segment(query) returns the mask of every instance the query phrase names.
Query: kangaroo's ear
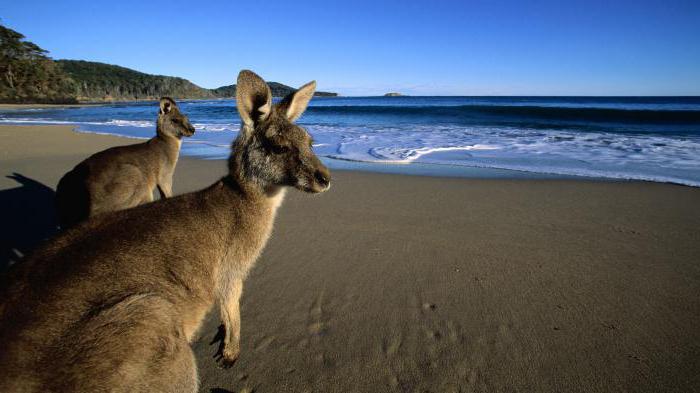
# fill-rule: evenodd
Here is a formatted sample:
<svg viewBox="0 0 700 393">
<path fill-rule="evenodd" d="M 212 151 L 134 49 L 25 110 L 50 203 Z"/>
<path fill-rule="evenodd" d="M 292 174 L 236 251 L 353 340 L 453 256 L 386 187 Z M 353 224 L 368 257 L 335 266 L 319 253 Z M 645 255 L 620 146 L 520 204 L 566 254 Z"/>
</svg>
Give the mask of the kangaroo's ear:
<svg viewBox="0 0 700 393">
<path fill-rule="evenodd" d="M 313 96 L 316 88 L 316 81 L 311 81 L 301 87 L 295 92 L 288 95 L 279 103 L 279 107 L 290 121 L 296 121 L 306 109 L 310 100 Z"/>
<path fill-rule="evenodd" d="M 174 100 L 168 97 L 162 97 L 160 100 L 160 114 L 165 114 L 169 113 L 176 104 Z"/>
<path fill-rule="evenodd" d="M 272 102 L 272 94 L 270 89 L 263 79 L 253 72 L 248 70 L 244 70 L 239 73 L 237 81 L 236 94 L 237 108 L 242 121 L 248 126 L 253 127 L 255 122 L 264 120 L 270 113 Z"/>
</svg>

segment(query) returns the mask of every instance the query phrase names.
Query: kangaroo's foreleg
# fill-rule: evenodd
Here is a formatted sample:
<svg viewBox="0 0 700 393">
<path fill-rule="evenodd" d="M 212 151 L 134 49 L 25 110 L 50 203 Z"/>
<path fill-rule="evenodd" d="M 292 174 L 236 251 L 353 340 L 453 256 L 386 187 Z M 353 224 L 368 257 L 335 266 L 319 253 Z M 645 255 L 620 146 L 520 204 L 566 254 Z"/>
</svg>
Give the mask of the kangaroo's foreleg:
<svg viewBox="0 0 700 393">
<path fill-rule="evenodd" d="M 219 360 L 222 366 L 227 368 L 232 366 L 238 358 L 240 351 L 240 299 L 242 292 L 242 279 L 237 278 L 231 280 L 226 288 L 223 288 L 220 298 L 220 309 L 224 332 L 223 339 L 219 355 Z"/>
</svg>

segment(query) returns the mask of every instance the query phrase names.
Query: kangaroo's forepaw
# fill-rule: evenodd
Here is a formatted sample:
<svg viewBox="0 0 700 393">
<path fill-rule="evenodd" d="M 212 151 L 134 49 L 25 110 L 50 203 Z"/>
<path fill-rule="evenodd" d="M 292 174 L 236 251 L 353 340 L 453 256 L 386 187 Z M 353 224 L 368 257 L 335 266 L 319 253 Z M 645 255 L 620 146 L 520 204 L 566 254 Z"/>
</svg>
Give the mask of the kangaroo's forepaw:
<svg viewBox="0 0 700 393">
<path fill-rule="evenodd" d="M 234 344 L 226 344 L 225 339 L 225 327 L 223 324 L 219 326 L 218 331 L 210 345 L 212 345 L 218 342 L 219 344 L 216 354 L 213 357 L 218 364 L 220 368 L 230 368 L 234 365 L 240 354 L 240 347 L 238 343 Z"/>
<path fill-rule="evenodd" d="M 215 355 L 215 359 L 221 369 L 222 368 L 227 369 L 232 367 L 238 359 L 240 353 L 240 349 L 236 348 L 235 350 L 229 350 L 225 348 L 219 352 Z"/>
</svg>

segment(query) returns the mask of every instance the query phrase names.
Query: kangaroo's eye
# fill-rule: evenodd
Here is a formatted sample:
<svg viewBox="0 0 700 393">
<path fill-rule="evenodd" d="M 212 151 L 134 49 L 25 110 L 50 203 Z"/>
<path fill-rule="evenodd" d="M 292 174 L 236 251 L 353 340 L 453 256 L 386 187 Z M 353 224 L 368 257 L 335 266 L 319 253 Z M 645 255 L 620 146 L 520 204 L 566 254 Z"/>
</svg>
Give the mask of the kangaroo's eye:
<svg viewBox="0 0 700 393">
<path fill-rule="evenodd" d="M 283 154 L 289 151 L 289 147 L 281 145 L 273 145 L 272 144 L 271 149 L 274 154 Z"/>
</svg>

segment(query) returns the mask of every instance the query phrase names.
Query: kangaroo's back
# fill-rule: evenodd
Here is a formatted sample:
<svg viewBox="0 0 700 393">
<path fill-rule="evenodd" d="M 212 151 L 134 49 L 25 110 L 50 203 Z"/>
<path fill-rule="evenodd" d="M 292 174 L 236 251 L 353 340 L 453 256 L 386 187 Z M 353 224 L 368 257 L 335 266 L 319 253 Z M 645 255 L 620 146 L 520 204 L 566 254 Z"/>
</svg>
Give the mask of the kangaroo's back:
<svg viewBox="0 0 700 393">
<path fill-rule="evenodd" d="M 56 188 L 55 201 L 55 207 L 57 214 L 58 225 L 62 228 L 69 228 L 88 218 L 90 213 L 90 193 L 88 188 L 89 180 L 89 166 L 83 162 L 79 164 L 61 178 Z"/>
<path fill-rule="evenodd" d="M 59 225 L 65 230 L 90 217 L 108 212 L 130 208 L 152 200 L 152 193 L 155 186 L 158 168 L 158 162 L 153 158 L 154 152 L 148 146 L 154 139 L 147 142 L 110 148 L 94 154 L 78 164 L 61 178 L 57 186 L 55 200 Z"/>
</svg>

